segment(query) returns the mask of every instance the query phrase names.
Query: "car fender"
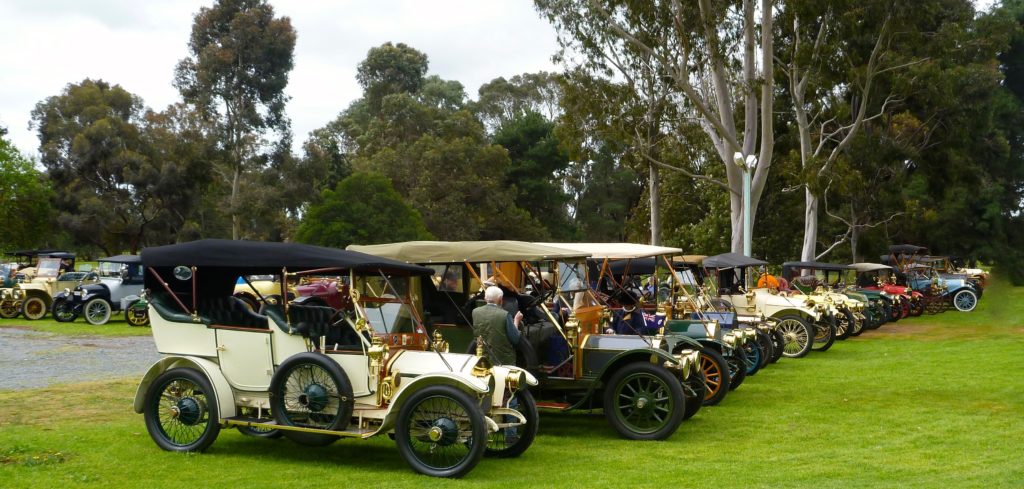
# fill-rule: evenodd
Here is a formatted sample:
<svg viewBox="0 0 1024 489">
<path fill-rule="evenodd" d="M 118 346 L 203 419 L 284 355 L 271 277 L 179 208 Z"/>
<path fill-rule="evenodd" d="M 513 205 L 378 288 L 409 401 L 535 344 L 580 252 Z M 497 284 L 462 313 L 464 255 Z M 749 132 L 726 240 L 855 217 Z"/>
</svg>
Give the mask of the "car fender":
<svg viewBox="0 0 1024 489">
<path fill-rule="evenodd" d="M 409 397 L 416 392 L 428 387 L 436 385 L 446 385 L 454 387 L 463 391 L 478 399 L 483 395 L 494 392 L 494 378 L 491 374 L 484 378 L 472 377 L 472 379 L 453 373 L 438 373 L 418 376 L 409 380 L 402 380 L 399 389 L 390 402 L 382 424 L 376 432 L 383 432 L 391 430 L 401 408 Z"/>
<path fill-rule="evenodd" d="M 698 340 L 701 347 L 708 347 L 714 349 L 720 353 L 724 354 L 727 351 L 731 350 L 733 348 L 722 340 L 707 338 L 705 339 Z"/>
<path fill-rule="evenodd" d="M 120 306 L 119 310 L 126 310 L 129 305 L 137 301 L 141 298 L 139 295 L 128 295 L 130 296 L 123 297 L 120 302 Z"/>
<path fill-rule="evenodd" d="M 218 364 L 206 359 L 192 356 L 167 356 L 154 363 L 148 370 L 141 381 L 136 393 L 133 406 L 134 411 L 139 414 L 143 413 L 145 394 L 152 382 L 165 371 L 178 367 L 192 368 L 204 374 L 213 388 L 218 404 L 218 412 L 221 419 L 232 417 L 236 415 L 236 407 L 233 392 L 229 384 L 223 375 Z"/>
<path fill-rule="evenodd" d="M 776 319 L 784 315 L 788 315 L 795 314 L 813 323 L 819 321 L 823 315 L 815 310 L 813 313 L 805 310 L 794 308 L 789 308 L 787 309 L 782 309 L 774 313 L 771 317 Z"/>
<path fill-rule="evenodd" d="M 666 362 L 675 366 L 680 362 L 670 353 L 661 349 L 649 348 L 636 348 L 638 349 L 627 350 L 617 354 L 609 360 L 598 374 L 598 378 L 605 380 L 616 370 L 623 364 L 634 361 L 646 361 L 660 365 Z"/>
</svg>

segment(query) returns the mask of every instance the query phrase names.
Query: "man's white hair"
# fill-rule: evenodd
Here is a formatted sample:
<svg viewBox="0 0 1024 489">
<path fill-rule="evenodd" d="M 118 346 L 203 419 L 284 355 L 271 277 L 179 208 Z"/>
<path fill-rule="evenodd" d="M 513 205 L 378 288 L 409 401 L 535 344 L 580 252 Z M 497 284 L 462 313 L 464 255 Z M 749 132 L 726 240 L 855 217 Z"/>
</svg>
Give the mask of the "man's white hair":
<svg viewBox="0 0 1024 489">
<path fill-rule="evenodd" d="M 484 298 L 487 303 L 496 303 L 503 299 L 503 291 L 499 287 L 495 286 L 490 286 L 485 289 Z"/>
</svg>

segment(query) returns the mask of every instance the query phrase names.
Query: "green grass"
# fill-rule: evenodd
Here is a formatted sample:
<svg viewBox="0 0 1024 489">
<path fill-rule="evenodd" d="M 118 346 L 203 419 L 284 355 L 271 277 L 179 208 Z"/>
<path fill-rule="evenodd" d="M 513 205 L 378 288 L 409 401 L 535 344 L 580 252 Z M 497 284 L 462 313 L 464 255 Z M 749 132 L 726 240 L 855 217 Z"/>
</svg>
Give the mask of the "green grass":
<svg viewBox="0 0 1024 489">
<path fill-rule="evenodd" d="M 719 406 L 704 409 L 665 442 L 631 442 L 617 438 L 599 414 L 542 415 L 540 435 L 530 450 L 516 460 L 485 460 L 462 481 L 443 481 L 417 476 L 405 467 L 394 444 L 385 437 L 365 441 L 347 440 L 319 449 L 300 447 L 287 441 L 248 438 L 226 429 L 206 453 L 193 455 L 162 452 L 149 438 L 141 417 L 130 410 L 137 379 L 60 386 L 30 391 L 0 391 L 0 487 L 411 487 L 706 487 L 1021 487 L 1024 483 L 1024 466 L 1019 461 L 1024 445 L 1024 290 L 997 281 L 986 292 L 977 312 L 948 313 L 901 321 L 837 344 L 829 351 L 797 360 L 785 359 L 750 378 Z"/>
<path fill-rule="evenodd" d="M 32 321 L 20 317 L 12 319 L 0 319 L 0 328 L 19 328 L 55 334 L 73 336 L 147 336 L 152 335 L 148 327 L 132 327 L 125 321 L 123 313 L 114 311 L 109 322 L 103 325 L 97 326 L 90 325 L 81 317 L 70 323 L 60 323 L 54 320 L 49 314 L 43 319 Z"/>
</svg>

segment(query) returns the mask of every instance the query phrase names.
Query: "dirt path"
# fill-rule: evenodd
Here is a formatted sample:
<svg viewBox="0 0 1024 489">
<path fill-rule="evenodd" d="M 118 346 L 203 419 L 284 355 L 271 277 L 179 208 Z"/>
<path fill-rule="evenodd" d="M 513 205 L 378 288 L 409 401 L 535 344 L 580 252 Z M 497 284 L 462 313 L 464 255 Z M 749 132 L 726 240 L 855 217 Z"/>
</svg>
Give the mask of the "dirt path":
<svg viewBox="0 0 1024 489">
<path fill-rule="evenodd" d="M 125 377 L 141 377 L 147 368 L 159 358 L 152 337 L 69 337 L 15 328 L 0 328 L 0 390 L 36 388 L 57 384 Z"/>
</svg>

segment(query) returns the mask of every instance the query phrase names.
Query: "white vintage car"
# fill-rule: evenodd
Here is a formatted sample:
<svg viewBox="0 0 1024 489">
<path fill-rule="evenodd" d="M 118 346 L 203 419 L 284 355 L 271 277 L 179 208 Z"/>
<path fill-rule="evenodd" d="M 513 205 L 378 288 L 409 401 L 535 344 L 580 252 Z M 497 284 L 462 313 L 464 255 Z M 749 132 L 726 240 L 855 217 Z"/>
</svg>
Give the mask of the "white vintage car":
<svg viewBox="0 0 1024 489">
<path fill-rule="evenodd" d="M 408 284 L 411 276 L 432 274 L 431 269 L 354 252 L 297 244 L 218 240 L 200 241 L 145 249 L 142 253 L 154 340 L 163 358 L 153 365 L 142 379 L 134 401 L 134 411 L 143 414 L 148 432 L 161 449 L 176 451 L 201 451 L 210 445 L 224 426 L 257 436 L 283 436 L 304 445 L 327 445 L 341 438 L 366 438 L 383 434 L 392 434 L 403 457 L 414 471 L 432 476 L 459 477 L 470 471 L 485 454 L 501 457 L 517 456 L 528 448 L 537 433 L 537 407 L 527 388 L 538 381 L 521 368 L 490 365 L 482 355 L 447 353 L 430 339 L 416 314 Z M 277 274 L 285 284 L 290 276 L 329 271 L 350 277 L 352 308 L 339 311 L 328 307 L 293 304 L 265 304 L 258 313 L 232 295 L 239 276 Z"/>
</svg>

